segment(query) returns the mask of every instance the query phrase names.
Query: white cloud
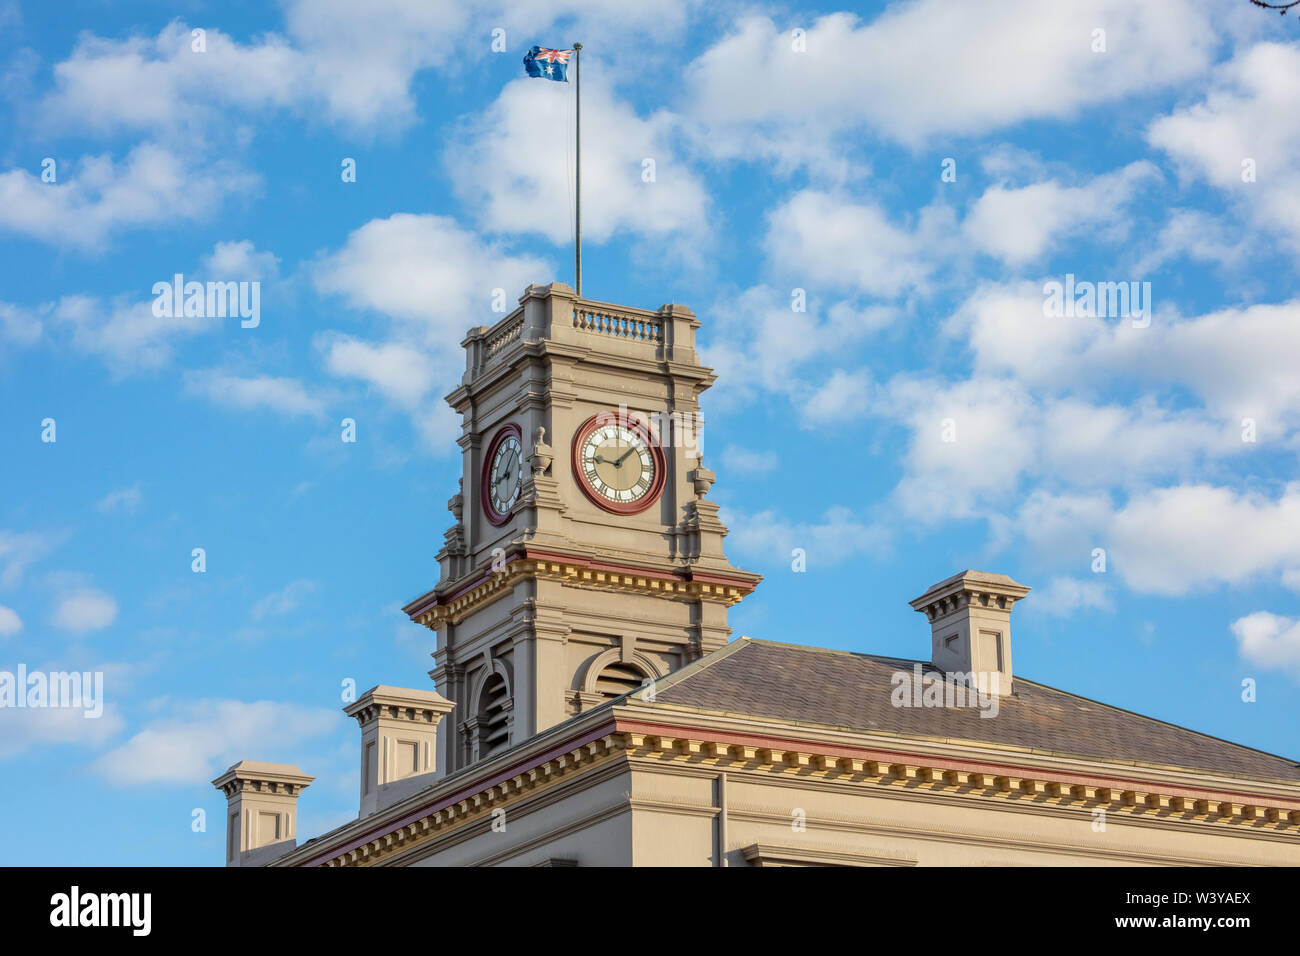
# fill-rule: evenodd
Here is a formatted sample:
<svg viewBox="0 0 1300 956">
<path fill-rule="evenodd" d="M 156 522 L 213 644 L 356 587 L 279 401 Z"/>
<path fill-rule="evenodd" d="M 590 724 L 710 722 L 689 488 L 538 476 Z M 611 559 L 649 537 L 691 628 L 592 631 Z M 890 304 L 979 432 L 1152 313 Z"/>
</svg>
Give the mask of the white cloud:
<svg viewBox="0 0 1300 956">
<path fill-rule="evenodd" d="M 417 118 L 412 82 L 422 69 L 463 70 L 468 62 L 497 59 L 488 49 L 490 28 L 499 25 L 507 29 L 508 59 L 517 67 L 528 37 L 541 36 L 562 21 L 565 33 L 587 37 L 592 50 L 613 48 L 615 41 L 660 39 L 683 29 L 689 3 L 675 2 L 637 7 L 608 0 L 537 4 L 529 0 L 469 4 L 450 0 L 377 0 L 360 6 L 347 0 L 285 0 L 285 28 L 244 42 L 209 25 L 173 21 L 156 34 L 115 39 L 83 34 L 69 58 L 54 66 L 55 89 L 39 105 L 50 124 L 75 125 L 105 134 L 121 130 L 183 131 L 186 136 L 202 138 L 230 127 L 234 117 L 287 111 L 341 125 L 353 133 L 372 134 L 404 129 Z M 193 50 L 192 27 L 206 29 L 204 52 Z"/>
<path fill-rule="evenodd" d="M 258 42 L 243 46 L 219 30 L 206 26 L 205 51 L 194 51 L 190 26 L 175 20 L 154 36 L 115 40 L 83 33 L 70 57 L 54 66 L 55 89 L 42 104 L 42 112 L 52 122 L 75 123 L 98 131 L 183 129 L 192 133 L 219 116 L 218 106 L 236 106 L 247 109 L 288 106 L 306 94 L 305 64 L 300 53 L 290 48 L 283 39 L 271 33 Z"/>
<path fill-rule="evenodd" d="M 76 351 L 99 357 L 113 374 L 119 377 L 168 365 L 174 357 L 176 340 L 217 330 L 220 320 L 192 318 L 162 317 L 154 315 L 152 300 L 136 302 L 123 301 L 105 302 L 89 296 L 74 295 L 61 298 L 52 308 L 51 317 L 58 330 L 71 333 L 71 345 Z"/>
<path fill-rule="evenodd" d="M 962 381 L 950 386 L 925 379 L 895 378 L 882 394 L 878 410 L 907 424 L 913 434 L 905 457 L 906 471 L 894 493 L 907 514 L 931 522 L 980 512 L 982 502 L 1014 491 L 1020 474 L 1032 465 L 1038 452 L 1034 431 L 1023 426 L 1033 414 L 1033 398 L 1014 382 L 988 379 Z"/>
<path fill-rule="evenodd" d="M 4 302 L 0 302 L 0 336 L 17 345 L 31 345 L 40 339 L 43 325 L 41 312 Z"/>
<path fill-rule="evenodd" d="M 119 711 L 111 702 L 103 702 L 103 712 L 98 718 L 87 718 L 85 709 L 69 707 L 0 707 L 0 758 L 12 757 L 34 747 L 45 749 L 52 745 L 75 745 L 92 748 L 102 747 L 123 729 L 124 723 Z"/>
<path fill-rule="evenodd" d="M 739 474 L 758 474 L 772 471 L 779 465 L 779 459 L 774 452 L 751 449 L 735 445 L 726 446 L 721 455 L 722 467 L 728 472 Z"/>
<path fill-rule="evenodd" d="M 76 634 L 84 634 L 110 626 L 117 617 L 118 605 L 110 595 L 92 588 L 83 588 L 61 599 L 56 607 L 52 621 L 55 627 Z"/>
<path fill-rule="evenodd" d="M 549 281 L 553 269 L 542 257 L 511 254 L 502 244 L 485 241 L 445 216 L 401 214 L 371 221 L 353 231 L 340 249 L 327 255 L 311 269 L 317 290 L 342 297 L 354 309 L 375 311 L 393 321 L 387 340 L 367 342 L 339 332 L 324 333 L 318 339 L 327 369 L 336 376 L 365 381 L 410 414 L 413 425 L 429 448 L 445 452 L 457 433 L 458 419 L 439 399 L 425 399 L 430 389 L 449 390 L 460 380 L 465 355 L 457 345 L 471 324 L 491 324 L 504 316 L 491 311 L 497 289 L 505 294 L 507 305 L 531 283 Z"/>
<path fill-rule="evenodd" d="M 133 511 L 139 504 L 142 499 L 142 495 L 139 482 L 131 487 L 112 491 L 96 504 L 96 509 L 103 513 L 109 513 L 119 510 Z"/>
<path fill-rule="evenodd" d="M 85 156 L 79 163 L 62 165 L 56 183 L 46 183 L 24 168 L 0 173 L 0 228 L 56 245 L 88 249 L 100 248 L 111 234 L 128 228 L 172 226 L 209 217 L 227 195 L 252 189 L 258 180 L 227 161 L 198 167 L 169 149 L 153 143 L 136 145 L 120 165 L 107 156 Z"/>
<path fill-rule="evenodd" d="M 77 351 L 100 358 L 113 374 L 119 377 L 167 366 L 173 360 L 178 342 L 192 336 L 215 332 L 234 320 L 208 317 L 159 316 L 154 313 L 155 299 L 135 301 L 120 298 L 110 302 L 86 295 L 70 295 L 41 308 L 53 330 L 70 333 L 72 347 Z M 207 274 L 202 281 L 260 281 L 277 277 L 279 260 L 271 253 L 257 251 L 250 240 L 236 242 L 219 242 L 202 261 L 200 268 Z M 156 281 L 172 283 L 173 273 L 158 276 Z"/>
<path fill-rule="evenodd" d="M 33 532 L 15 532 L 0 530 L 0 586 L 7 588 L 14 587 L 21 583 L 27 567 L 42 558 L 54 548 L 56 542 L 51 536 Z"/>
<path fill-rule="evenodd" d="M 1258 611 L 1232 622 L 1231 629 L 1237 640 L 1239 653 L 1247 661 L 1262 668 L 1286 671 L 1296 680 L 1300 682 L 1300 622 L 1264 611 Z"/>
<path fill-rule="evenodd" d="M 326 256 L 313 270 L 315 285 L 322 292 L 341 296 L 354 308 L 372 310 L 413 325 L 431 344 L 445 349 L 445 368 L 464 361 L 459 348 L 447 348 L 448 341 L 458 343 L 471 324 L 491 324 L 502 317 L 491 312 L 494 289 L 504 289 L 508 302 L 523 292 L 530 282 L 548 282 L 553 270 L 544 259 L 530 255 L 515 255 L 460 228 L 452 218 L 429 215 L 397 214 L 385 219 L 374 219 L 352 232 L 341 249 Z"/>
<path fill-rule="evenodd" d="M 864 522 L 850 509 L 838 506 L 826 510 L 820 522 L 793 522 L 770 510 L 750 515 L 727 508 L 721 518 L 729 527 L 728 546 L 740 555 L 748 555 L 754 559 L 788 566 L 795 560 L 794 549 L 801 549 L 804 553 L 807 568 L 825 567 L 858 555 L 876 555 L 888 545 L 888 535 L 881 526 Z"/>
<path fill-rule="evenodd" d="M 1137 328 L 1132 321 L 1097 317 L 1044 317 L 1042 284 L 1030 283 L 980 287 L 959 309 L 948 332 L 967 336 L 978 374 L 1010 374 L 1029 387 L 1053 391 L 1089 387 L 1097 381 L 1126 380 L 1145 387 L 1179 386 L 1200 398 L 1209 417 L 1240 426 L 1243 416 L 1256 419 L 1261 429 L 1300 425 L 1300 376 L 1295 375 L 1293 356 L 1300 352 L 1300 300 L 1232 308 L 1186 319 L 1158 308 L 1149 328 Z M 1079 276 L 1081 280 L 1115 278 Z"/>
<path fill-rule="evenodd" d="M 265 376 L 244 377 L 215 370 L 189 372 L 185 373 L 185 390 L 189 394 L 205 398 L 219 405 L 246 411 L 268 408 L 288 416 L 315 416 L 323 413 L 325 406 L 321 398 L 310 393 L 303 384 L 292 378 Z"/>
<path fill-rule="evenodd" d="M 1114 173 L 1097 176 L 1079 186 L 1066 186 L 1051 180 L 1016 188 L 1001 183 L 986 190 L 970 209 L 962 223 L 963 234 L 979 248 L 1013 267 L 1023 266 L 1038 259 L 1051 250 L 1064 238 L 1086 232 L 1093 236 L 1106 232 L 1111 240 L 1124 238 L 1130 220 L 1125 209 L 1140 187 L 1160 176 L 1153 164 L 1140 160 Z"/>
<path fill-rule="evenodd" d="M 1107 492 L 1055 493 L 1040 488 L 1030 493 L 1011 519 L 995 521 L 998 547 L 1014 542 L 1028 546 L 1050 563 L 1081 568 L 1091 567 L 1094 547 L 1105 549 L 1107 577 L 1116 576 L 1132 591 L 1173 597 L 1221 586 L 1243 586 L 1269 579 L 1286 582 L 1300 567 L 1300 484 L 1292 484 L 1275 497 L 1256 492 L 1198 483 L 1136 490 L 1119 506 Z"/>
<path fill-rule="evenodd" d="M 1077 492 L 1073 491 L 1054 493 L 1041 487 L 1029 492 L 1010 517 L 999 515 L 992 518 L 994 550 L 1001 550 L 1013 544 L 1025 546 L 1040 557 L 1042 563 L 1081 569 L 1092 569 L 1093 549 L 1104 543 L 1111 546 L 1105 532 L 1110 526 L 1114 509 L 1112 496 L 1106 491 Z"/>
<path fill-rule="evenodd" d="M 842 424 L 858 420 L 868 406 L 871 397 L 870 380 L 864 371 L 852 372 L 836 369 L 827 378 L 799 403 L 799 410 L 804 423 L 812 425 Z"/>
<path fill-rule="evenodd" d="M 1189 478 L 1210 462 L 1248 453 L 1254 446 L 1242 442 L 1237 425 L 1216 420 L 1197 410 L 1173 411 L 1158 405 L 1152 397 L 1142 397 L 1125 404 L 1096 404 L 1086 399 L 1036 394 L 1013 379 L 977 377 L 952 384 L 899 376 L 884 389 L 874 409 L 903 423 L 912 433 L 904 460 L 905 473 L 895 491 L 897 501 L 907 515 L 929 522 L 952 517 L 985 517 L 1022 499 L 1026 481 L 1055 489 L 1140 491 L 1169 476 Z"/>
<path fill-rule="evenodd" d="M 1032 598 L 1026 606 L 1035 612 L 1054 617 L 1065 617 L 1082 610 L 1111 610 L 1113 606 L 1108 586 L 1099 579 L 1092 580 L 1058 576 L 1051 579 L 1047 585 L 1035 588 L 1032 594 Z"/>
<path fill-rule="evenodd" d="M 765 17 L 748 17 L 689 66 L 686 108 L 699 125 L 700 144 L 719 155 L 738 158 L 764 152 L 789 165 L 805 162 L 825 164 L 836 159 L 835 140 L 864 127 L 916 147 L 939 135 L 980 135 L 1033 118 L 1070 118 L 1083 108 L 1187 80 L 1207 67 L 1218 40 L 1200 5 L 1189 0 L 1169 0 L 1160 4 L 1133 4 L 1123 0 L 981 0 L 954 4 L 941 0 L 894 4 L 866 25 L 849 13 L 835 13 L 798 26 L 806 26 L 806 52 L 795 52 L 789 22 L 781 25 Z M 1107 53 L 1092 53 L 1093 30 L 1105 26 Z"/>
<path fill-rule="evenodd" d="M 890 298 L 910 293 L 931 294 L 946 272 L 966 264 L 969 249 L 978 249 L 1012 267 L 1025 266 L 1057 248 L 1064 239 L 1084 234 L 1114 242 L 1127 237 L 1133 221 L 1126 208 L 1142 186 L 1160 177 L 1156 168 L 1144 160 L 1071 186 L 1046 177 L 1042 166 L 1019 154 L 1008 160 L 990 160 L 995 168 L 1022 173 L 1027 168 L 1041 180 L 1018 188 L 1005 176 L 975 200 L 960 223 L 953 209 L 937 201 L 920 209 L 911 222 L 895 221 L 874 201 L 859 202 L 843 190 L 802 189 L 769 214 L 764 246 L 771 267 L 796 285 L 848 290 L 859 294 Z"/>
<path fill-rule="evenodd" d="M 717 399 L 733 403 L 749 400 L 760 390 L 791 397 L 809 424 L 817 424 L 840 388 L 863 380 L 856 372 L 847 380 L 837 379 L 827 392 L 828 384 L 805 369 L 820 361 L 841 356 L 896 318 L 896 311 L 886 306 L 859 307 L 842 300 L 825 307 L 815 296 L 808 296 L 805 311 L 793 310 L 791 291 L 756 285 L 709 308 L 708 339 L 700 344 L 704 362 L 716 369 L 719 377 Z"/>
<path fill-rule="evenodd" d="M 326 366 L 331 374 L 341 377 L 359 379 L 374 387 L 390 399 L 406 407 L 416 407 L 434 384 L 435 373 L 428 355 L 412 346 L 393 342 L 376 345 L 345 336 L 337 336 L 323 343 Z"/>
<path fill-rule="evenodd" d="M 1170 262 L 1185 258 L 1194 262 L 1210 263 L 1225 267 L 1235 267 L 1245 260 L 1251 247 L 1251 237 L 1243 236 L 1240 226 L 1230 229 L 1223 220 L 1195 209 L 1173 209 L 1142 257 L 1132 267 L 1133 276 L 1148 276 Z"/>
<path fill-rule="evenodd" d="M 1300 485 L 1291 485 L 1275 500 L 1254 492 L 1239 493 L 1227 488 L 1199 484 L 1157 489 L 1133 497 L 1114 515 L 1108 537 L 1115 569 L 1131 588 L 1148 593 L 1178 595 L 1214 585 L 1243 584 L 1260 577 L 1300 567 Z"/>
<path fill-rule="evenodd" d="M 934 257 L 923 235 L 934 231 L 924 217 L 916 232 L 892 224 L 879 206 L 855 204 L 842 196 L 812 189 L 800 191 L 769 215 L 765 247 L 768 256 L 783 273 L 799 279 L 798 285 L 824 284 L 834 288 L 850 288 L 870 295 L 892 297 L 921 285 L 934 270 Z"/>
<path fill-rule="evenodd" d="M 261 620 L 270 616 L 279 616 L 291 613 L 299 607 L 303 600 L 318 590 L 318 584 L 312 580 L 301 579 L 292 582 L 283 588 L 260 599 L 252 606 L 251 613 L 253 620 Z"/>
<path fill-rule="evenodd" d="M 420 410 L 414 417 L 413 422 L 427 448 L 435 452 L 450 454 L 457 452 L 454 442 L 460 433 L 461 419 L 449 406 L 441 402 L 434 402 Z"/>
<path fill-rule="evenodd" d="M 265 701 L 249 703 L 232 700 L 200 700 L 171 703 L 169 713 L 147 725 L 123 744 L 98 758 L 93 768 L 112 783 L 120 785 L 167 784 L 201 786 L 234 763 L 255 754 L 258 758 L 276 762 L 294 762 L 305 741 L 338 729 L 338 714 L 332 710 Z"/>
<path fill-rule="evenodd" d="M 1295 190 L 1293 178 L 1295 157 L 1300 154 L 1300 48 L 1293 44 L 1261 43 L 1240 52 L 1216 71 L 1214 82 L 1203 100 L 1152 122 L 1148 130 L 1149 144 L 1170 154 L 1185 175 L 1200 178 L 1229 194 L 1251 211 L 1256 222 L 1289 238 L 1293 247 L 1300 250 L 1300 191 Z M 1249 159 L 1254 165 L 1254 182 L 1243 181 L 1243 163 Z"/>
<path fill-rule="evenodd" d="M 202 262 L 201 266 L 206 281 L 263 281 L 278 277 L 279 258 L 269 251 L 257 251 L 252 240 L 218 242 Z"/>
<path fill-rule="evenodd" d="M 562 143 L 572 94 L 562 85 L 523 78 L 507 85 L 493 105 L 468 122 L 464 135 L 453 137 L 445 157 L 458 192 L 485 228 L 498 233 L 542 235 L 557 243 L 569 243 L 573 233 L 572 164 L 566 160 Z M 630 106 L 611 97 L 607 87 L 592 85 L 583 100 L 584 127 L 599 132 L 584 136 L 582 164 L 584 194 L 590 199 L 583 207 L 583 238 L 600 243 L 619 233 L 653 237 L 688 234 L 695 243 L 707 232 L 709 199 L 699 178 L 688 168 L 677 146 L 677 119 L 662 111 L 642 119 Z M 538 130 L 549 130 L 543 149 L 520 148 L 521 141 L 535 140 Z M 654 162 L 654 182 L 643 181 L 644 160 Z"/>
<path fill-rule="evenodd" d="M 22 622 L 18 614 L 10 608 L 0 604 L 0 638 L 11 636 L 20 632 L 23 626 Z"/>
</svg>

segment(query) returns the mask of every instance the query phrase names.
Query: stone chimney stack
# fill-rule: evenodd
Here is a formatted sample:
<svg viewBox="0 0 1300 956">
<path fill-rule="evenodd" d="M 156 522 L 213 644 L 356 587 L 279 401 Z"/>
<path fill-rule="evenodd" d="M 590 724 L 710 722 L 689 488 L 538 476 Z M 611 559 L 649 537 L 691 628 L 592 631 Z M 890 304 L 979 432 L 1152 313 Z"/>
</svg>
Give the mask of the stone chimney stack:
<svg viewBox="0 0 1300 956">
<path fill-rule="evenodd" d="M 316 778 L 303 774 L 297 766 L 249 761 L 238 762 L 211 783 L 227 796 L 227 814 L 226 867 L 262 866 L 296 847 L 296 829 L 297 801 L 300 793 Z"/>
<path fill-rule="evenodd" d="M 456 705 L 433 691 L 398 688 L 380 685 L 370 689 L 343 711 L 357 720 L 362 732 L 360 804 L 359 817 L 368 816 L 433 782 L 444 770 L 437 757 L 438 724 Z"/>
<path fill-rule="evenodd" d="M 967 570 L 933 586 L 910 604 L 913 609 L 926 614 L 932 629 L 932 664 L 946 674 L 962 674 L 983 691 L 1004 695 L 1012 692 L 1010 617 L 1012 607 L 1031 590 L 1005 575 Z"/>
</svg>

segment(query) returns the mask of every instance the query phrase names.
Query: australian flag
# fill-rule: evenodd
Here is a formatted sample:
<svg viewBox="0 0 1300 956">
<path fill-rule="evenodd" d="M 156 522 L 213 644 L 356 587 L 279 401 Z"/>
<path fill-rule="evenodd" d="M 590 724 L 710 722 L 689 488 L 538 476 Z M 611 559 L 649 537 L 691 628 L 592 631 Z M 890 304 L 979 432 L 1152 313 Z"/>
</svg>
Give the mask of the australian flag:
<svg viewBox="0 0 1300 956">
<path fill-rule="evenodd" d="M 523 60 L 526 73 L 531 77 L 538 77 L 560 82 L 567 82 L 567 64 L 574 51 L 541 48 L 535 45 L 528 51 Z"/>
</svg>

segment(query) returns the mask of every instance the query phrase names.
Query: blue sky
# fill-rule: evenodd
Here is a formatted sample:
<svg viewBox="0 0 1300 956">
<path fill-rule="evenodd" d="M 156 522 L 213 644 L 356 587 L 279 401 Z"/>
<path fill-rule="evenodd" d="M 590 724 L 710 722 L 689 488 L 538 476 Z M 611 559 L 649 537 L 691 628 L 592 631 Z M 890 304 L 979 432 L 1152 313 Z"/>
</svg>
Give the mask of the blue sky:
<svg viewBox="0 0 1300 956">
<path fill-rule="evenodd" d="M 1300 246 L 1300 23 L 1235 2 L 913 2 L 855 9 L 695 3 L 195 3 L 0 4 L 0 669 L 103 671 L 105 714 L 0 708 L 4 863 L 216 865 L 222 858 L 221 797 L 208 782 L 238 758 L 296 763 L 318 778 L 300 804 L 303 838 L 356 815 L 357 730 L 340 712 L 342 682 L 427 687 L 433 635 L 404 620 L 399 606 L 431 587 L 459 467 L 456 421 L 441 399 L 460 378 L 464 330 L 495 321 L 493 290 L 513 301 L 529 281 L 571 280 L 570 87 L 523 78 L 524 50 L 584 41 L 584 290 L 588 297 L 651 308 L 682 301 L 700 315 L 702 352 L 720 378 L 705 398 L 704 453 L 729 527 L 728 556 L 766 580 L 731 616 L 736 634 L 915 658 L 928 655 L 928 625 L 906 602 L 963 567 L 1005 572 L 1035 589 L 1014 616 L 1014 669 L 1032 679 L 1292 757 L 1300 710 L 1300 300 L 1293 263 Z M 261 283 L 260 320 L 155 317 L 152 286 L 174 276 Z M 1065 278 L 1151 283 L 1150 318 L 1045 316 L 1043 285 Z M 357 442 L 340 441 L 342 419 L 356 421 Z"/>
</svg>

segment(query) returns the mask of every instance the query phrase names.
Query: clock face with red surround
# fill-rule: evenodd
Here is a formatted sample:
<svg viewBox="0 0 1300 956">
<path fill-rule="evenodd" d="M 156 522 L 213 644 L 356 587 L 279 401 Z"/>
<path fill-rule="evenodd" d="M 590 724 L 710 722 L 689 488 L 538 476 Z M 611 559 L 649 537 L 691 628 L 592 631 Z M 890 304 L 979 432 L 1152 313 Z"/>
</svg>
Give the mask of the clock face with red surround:
<svg viewBox="0 0 1300 956">
<path fill-rule="evenodd" d="M 666 465 L 664 452 L 646 424 L 636 417 L 610 411 L 600 413 L 587 420 L 576 433 L 573 444 L 572 467 L 579 486 L 587 497 L 599 507 L 612 513 L 630 515 L 647 510 L 658 498 L 665 483 Z"/>
<path fill-rule="evenodd" d="M 511 511 L 518 499 L 522 485 L 522 447 L 520 430 L 517 425 L 507 424 L 499 430 L 489 446 L 484 461 L 481 489 L 481 498 L 485 514 L 493 525 L 502 525 L 510 516 Z"/>
</svg>

